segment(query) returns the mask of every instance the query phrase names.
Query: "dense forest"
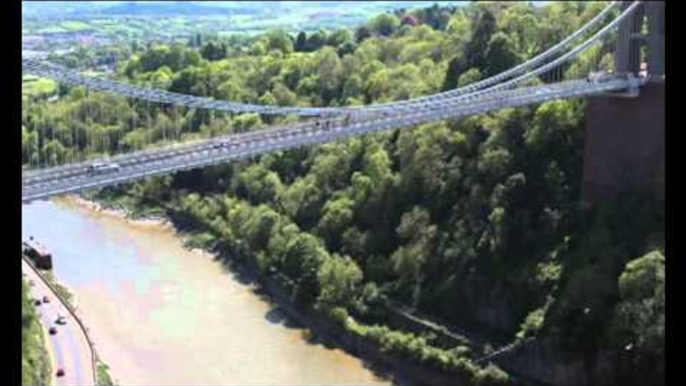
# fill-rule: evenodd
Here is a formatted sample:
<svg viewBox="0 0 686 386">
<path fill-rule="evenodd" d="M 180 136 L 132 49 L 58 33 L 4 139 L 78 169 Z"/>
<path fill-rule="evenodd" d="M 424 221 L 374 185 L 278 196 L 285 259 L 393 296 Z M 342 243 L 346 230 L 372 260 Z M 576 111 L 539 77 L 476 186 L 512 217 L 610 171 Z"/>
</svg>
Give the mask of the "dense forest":
<svg viewBox="0 0 686 386">
<path fill-rule="evenodd" d="M 164 176 L 98 192 L 95 198 L 143 215 L 168 215 L 192 235 L 190 244 L 220 251 L 224 259 L 254 264 L 262 275 L 282 279 L 296 304 L 330 316 L 348 330 L 378 343 L 383 349 L 442 371 L 457 371 L 470 376 L 474 384 L 508 383 L 508 376 L 495 366 L 479 367 L 472 360 L 482 355 L 467 344 L 444 348 L 435 336 L 416 334 L 388 326 L 387 306 L 396 303 L 448 325 L 464 326 L 498 342 L 520 342 L 529 338 L 551 342 L 556 350 L 591 359 L 607 349 L 625 352 L 632 369 L 611 375 L 615 382 L 664 382 L 664 203 L 652 197 L 630 192 L 594 207 L 581 204 L 585 100 L 559 100 L 538 105 L 371 135 L 263 156 L 257 159 Z M 432 7 L 380 15 L 352 31 L 338 30 L 291 35 L 275 29 L 255 38 L 207 39 L 193 37 L 187 44 L 119 47 L 108 50 L 119 61 L 118 76 L 130 83 L 147 84 L 182 93 L 235 101 L 280 105 L 325 106 L 357 105 L 407 99 L 465 85 L 505 70 L 555 44 L 598 13 L 606 3 L 558 2 L 538 7 L 525 3 L 474 3 L 458 8 Z M 158 106 L 61 86 L 56 101 L 45 103 L 45 94 L 26 98 L 22 126 L 25 164 L 35 164 L 36 145 L 54 162 L 67 159 L 74 150 L 96 154 L 134 150 L 162 140 L 166 132 L 190 138 L 246 131 L 295 118 L 274 118 L 251 114 L 233 115 Z M 75 67 L 87 67 L 99 53 L 82 52 L 54 60 Z M 611 67 L 611 52 L 590 52 L 581 59 Z M 38 132 L 49 133 L 52 141 L 37 140 Z M 103 138 L 90 145 L 78 138 Z"/>
<path fill-rule="evenodd" d="M 47 354 L 45 350 L 42 327 L 38 318 L 35 308 L 28 294 L 29 292 L 27 282 L 22 280 L 22 381 L 22 385 L 38 385 L 47 384 L 50 376 L 50 365 Z"/>
</svg>

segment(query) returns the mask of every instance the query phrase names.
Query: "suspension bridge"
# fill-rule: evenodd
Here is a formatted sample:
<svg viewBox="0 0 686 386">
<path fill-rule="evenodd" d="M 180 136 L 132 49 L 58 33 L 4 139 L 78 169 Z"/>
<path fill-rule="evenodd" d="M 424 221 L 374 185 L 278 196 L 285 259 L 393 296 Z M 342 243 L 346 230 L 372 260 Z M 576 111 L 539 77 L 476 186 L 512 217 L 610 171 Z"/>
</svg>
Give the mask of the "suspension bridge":
<svg viewBox="0 0 686 386">
<path fill-rule="evenodd" d="M 255 113 L 268 116 L 296 116 L 305 120 L 245 133 L 219 136 L 192 142 L 182 141 L 178 130 L 163 134 L 162 146 L 152 147 L 152 143 L 142 148 L 119 152 L 119 145 L 114 154 L 106 153 L 93 157 L 75 153 L 56 156 L 38 146 L 61 138 L 51 127 L 41 131 L 22 176 L 22 202 L 38 200 L 62 194 L 126 183 L 151 176 L 198 168 L 304 146 L 335 141 L 354 136 L 491 112 L 499 109 L 537 104 L 552 100 L 607 95 L 638 98 L 643 87 L 652 82 L 664 82 L 664 3 L 612 2 L 582 27 L 546 51 L 504 72 L 472 84 L 449 91 L 402 101 L 351 107 L 314 107 L 274 106 L 240 103 L 184 94 L 126 83 L 100 76 L 93 76 L 48 62 L 43 58 L 23 56 L 23 73 L 52 79 L 62 84 L 85 87 L 90 92 L 97 92 L 145 103 L 147 107 L 205 110 L 211 113 Z M 95 147 L 97 141 L 106 142 L 110 137 L 79 139 L 79 132 L 73 129 L 65 134 L 70 141 L 85 141 L 85 150 Z M 602 68 L 602 58 L 609 53 L 614 56 L 614 68 Z M 112 166 L 100 173 L 93 173 L 93 166 L 97 161 Z M 640 73 L 640 64 L 648 63 L 647 73 Z M 648 25 L 648 34 L 642 33 L 644 22 Z M 647 56 L 642 54 L 641 46 L 646 45 Z"/>
</svg>

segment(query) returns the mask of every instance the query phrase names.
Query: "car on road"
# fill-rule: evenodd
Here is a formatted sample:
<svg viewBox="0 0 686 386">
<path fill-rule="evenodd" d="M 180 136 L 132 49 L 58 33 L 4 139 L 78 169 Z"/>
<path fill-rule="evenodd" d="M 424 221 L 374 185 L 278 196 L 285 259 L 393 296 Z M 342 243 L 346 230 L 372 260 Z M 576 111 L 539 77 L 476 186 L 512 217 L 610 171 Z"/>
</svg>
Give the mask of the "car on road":
<svg viewBox="0 0 686 386">
<path fill-rule="evenodd" d="M 119 165 L 115 163 L 97 162 L 87 166 L 86 170 L 88 175 L 98 175 L 112 173 L 118 173 L 121 169 Z"/>
<path fill-rule="evenodd" d="M 618 78 L 618 75 L 616 74 L 605 72 L 593 72 L 595 73 L 590 73 L 587 78 L 587 81 L 591 83 L 601 83 L 609 81 Z"/>
<path fill-rule="evenodd" d="M 45 303 L 50 303 L 50 300 L 48 296 L 44 296 L 42 300 L 44 304 Z"/>
<path fill-rule="evenodd" d="M 55 323 L 59 325 L 65 325 L 66 323 L 66 317 L 62 316 L 60 316 L 56 319 Z"/>
<path fill-rule="evenodd" d="M 215 142 L 212 147 L 215 149 L 226 148 L 230 148 L 234 146 L 235 142 L 234 140 L 221 140 L 216 142 Z"/>
<path fill-rule="evenodd" d="M 52 335 L 58 334 L 57 333 L 57 328 L 55 327 L 51 327 L 49 330 L 49 334 Z"/>
<path fill-rule="evenodd" d="M 62 368 L 58 368 L 56 372 L 56 376 L 59 377 L 61 377 L 65 375 L 65 370 Z"/>
</svg>

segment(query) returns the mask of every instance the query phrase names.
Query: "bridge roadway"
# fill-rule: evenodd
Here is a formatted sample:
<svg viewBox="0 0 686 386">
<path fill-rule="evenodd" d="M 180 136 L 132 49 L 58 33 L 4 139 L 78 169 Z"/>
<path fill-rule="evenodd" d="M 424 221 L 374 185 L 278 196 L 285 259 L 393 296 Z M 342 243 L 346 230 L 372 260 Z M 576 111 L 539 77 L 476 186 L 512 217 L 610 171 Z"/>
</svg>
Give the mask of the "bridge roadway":
<svg viewBox="0 0 686 386">
<path fill-rule="evenodd" d="M 600 83 L 590 83 L 583 79 L 503 91 L 472 101 L 458 101 L 438 107 L 430 106 L 395 116 L 378 116 L 368 121 L 356 122 L 346 125 L 339 120 L 335 126 L 327 127 L 311 122 L 302 123 L 292 126 L 210 139 L 201 143 L 130 154 L 116 157 L 122 169 L 118 173 L 91 176 L 83 165 L 59 167 L 30 174 L 23 180 L 22 202 L 49 198 L 56 195 L 130 182 L 150 176 L 197 168 L 311 144 L 328 142 L 352 136 L 432 122 L 488 112 L 507 107 L 513 107 L 539 103 L 555 99 L 578 97 L 628 89 L 631 84 L 629 80 L 618 79 Z M 220 146 L 223 141 L 226 145 Z"/>
<path fill-rule="evenodd" d="M 287 135 L 292 132 L 299 132 L 305 129 L 315 126 L 313 121 L 293 124 L 276 126 L 243 134 L 220 137 L 213 139 L 203 139 L 174 144 L 170 146 L 154 148 L 108 157 L 104 161 L 118 164 L 123 167 L 132 165 L 142 161 L 146 162 L 163 159 L 213 147 L 213 144 L 240 137 L 241 141 L 249 141 L 255 138 L 268 135 L 279 136 Z M 24 186 L 29 186 L 35 183 L 44 183 L 48 181 L 81 175 L 95 160 L 69 164 L 64 166 L 35 170 L 26 170 L 23 180 Z M 331 122 L 336 122 L 332 118 Z"/>
</svg>

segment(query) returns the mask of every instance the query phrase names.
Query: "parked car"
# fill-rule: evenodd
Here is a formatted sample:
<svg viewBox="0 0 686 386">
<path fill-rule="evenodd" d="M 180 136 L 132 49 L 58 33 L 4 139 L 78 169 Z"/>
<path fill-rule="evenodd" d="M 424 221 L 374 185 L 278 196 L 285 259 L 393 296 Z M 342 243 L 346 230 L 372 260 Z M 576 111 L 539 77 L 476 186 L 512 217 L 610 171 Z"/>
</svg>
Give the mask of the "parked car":
<svg viewBox="0 0 686 386">
<path fill-rule="evenodd" d="M 65 325 L 66 323 L 66 317 L 62 316 L 60 316 L 56 319 L 55 323 L 59 325 Z"/>
<path fill-rule="evenodd" d="M 44 304 L 45 303 L 50 303 L 50 300 L 48 296 L 44 296 L 42 300 Z"/>
<path fill-rule="evenodd" d="M 65 375 L 65 370 L 62 368 L 58 368 L 56 374 L 57 377 L 61 377 Z"/>
<path fill-rule="evenodd" d="M 57 334 L 57 328 L 55 327 L 51 327 L 49 330 L 50 335 L 54 335 Z"/>
<path fill-rule="evenodd" d="M 34 302 L 35 307 L 36 306 L 40 306 L 42 303 L 40 299 L 36 299 Z"/>
</svg>

